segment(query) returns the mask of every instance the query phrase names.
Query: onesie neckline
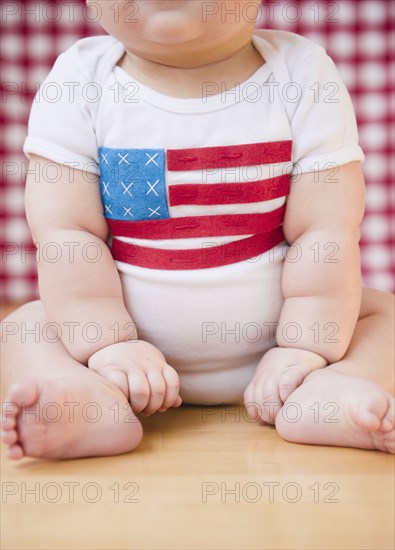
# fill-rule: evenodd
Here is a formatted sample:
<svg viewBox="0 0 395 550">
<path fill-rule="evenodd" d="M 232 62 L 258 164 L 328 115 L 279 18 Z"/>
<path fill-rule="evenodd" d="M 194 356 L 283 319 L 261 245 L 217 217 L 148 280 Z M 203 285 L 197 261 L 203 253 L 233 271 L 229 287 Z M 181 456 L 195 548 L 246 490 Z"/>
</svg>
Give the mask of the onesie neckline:
<svg viewBox="0 0 395 550">
<path fill-rule="evenodd" d="M 257 95 L 257 91 L 268 79 L 272 72 L 268 59 L 271 51 L 263 47 L 265 42 L 263 38 L 254 34 L 252 40 L 255 46 L 261 54 L 265 62 L 247 79 L 228 90 L 224 92 L 209 96 L 205 99 L 197 97 L 191 98 L 181 98 L 165 94 L 154 89 L 142 83 L 116 64 L 125 52 L 123 44 L 117 41 L 116 56 L 114 60 L 113 72 L 114 76 L 122 85 L 126 86 L 133 82 L 138 88 L 138 97 L 139 99 L 163 110 L 178 113 L 200 113 L 216 111 L 227 108 L 246 100 L 253 102 Z"/>
</svg>

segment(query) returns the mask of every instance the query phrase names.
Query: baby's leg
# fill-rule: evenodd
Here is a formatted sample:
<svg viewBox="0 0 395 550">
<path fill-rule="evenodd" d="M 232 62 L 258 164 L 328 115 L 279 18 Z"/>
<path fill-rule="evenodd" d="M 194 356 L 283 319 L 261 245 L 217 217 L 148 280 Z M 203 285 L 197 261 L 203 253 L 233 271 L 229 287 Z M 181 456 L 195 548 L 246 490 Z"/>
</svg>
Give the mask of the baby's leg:
<svg viewBox="0 0 395 550">
<path fill-rule="evenodd" d="M 395 448 L 394 415 L 394 316 L 394 296 L 378 290 L 364 289 L 360 316 L 349 349 L 342 360 L 309 374 L 300 387 L 293 392 L 285 403 L 276 420 L 276 427 L 281 436 L 292 442 L 345 446 L 394 452 Z"/>
<path fill-rule="evenodd" d="M 56 341 L 57 334 L 47 321 L 41 303 L 37 301 L 24 305 L 5 319 L 2 325 L 2 378 L 6 396 L 3 405 L 2 440 L 8 447 L 6 453 L 10 459 L 18 459 L 24 456 L 54 458 L 69 458 L 112 455 L 130 451 L 138 445 L 142 436 L 141 425 L 133 413 L 127 400 L 121 391 L 109 381 L 89 369 L 71 357 L 60 341 Z"/>
</svg>

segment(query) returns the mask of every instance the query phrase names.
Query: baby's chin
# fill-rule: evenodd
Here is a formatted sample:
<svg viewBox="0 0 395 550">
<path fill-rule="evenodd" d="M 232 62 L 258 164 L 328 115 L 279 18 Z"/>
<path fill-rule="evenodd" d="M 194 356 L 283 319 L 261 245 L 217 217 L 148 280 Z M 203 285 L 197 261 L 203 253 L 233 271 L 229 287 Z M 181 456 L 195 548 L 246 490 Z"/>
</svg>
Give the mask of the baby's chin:
<svg viewBox="0 0 395 550">
<path fill-rule="evenodd" d="M 197 18 L 183 10 L 172 9 L 160 11 L 150 16 L 141 28 L 140 33 L 143 38 L 148 41 L 160 44 L 179 44 L 192 41 L 200 37 L 202 33 L 202 24 Z"/>
</svg>

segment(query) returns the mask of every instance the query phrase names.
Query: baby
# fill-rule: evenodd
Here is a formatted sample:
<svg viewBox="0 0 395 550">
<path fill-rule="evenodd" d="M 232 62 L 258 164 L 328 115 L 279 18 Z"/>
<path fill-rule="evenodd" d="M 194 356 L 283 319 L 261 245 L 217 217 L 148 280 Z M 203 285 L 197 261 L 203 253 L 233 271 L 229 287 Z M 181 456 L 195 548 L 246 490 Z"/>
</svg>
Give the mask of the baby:
<svg viewBox="0 0 395 550">
<path fill-rule="evenodd" d="M 26 214 L 36 246 L 41 300 L 21 307 L 3 322 L 3 361 L 7 391 L 3 409 L 2 437 L 8 458 L 35 457 L 68 458 L 110 455 L 132 451 L 143 437 L 137 414 L 150 415 L 182 404 L 244 403 L 251 420 L 275 424 L 279 434 L 288 441 L 394 451 L 394 421 L 392 351 L 392 295 L 361 288 L 358 240 L 364 205 L 364 185 L 356 125 L 350 98 L 332 61 L 320 46 L 289 32 L 254 29 L 259 1 L 144 0 L 111 2 L 104 0 L 91 3 L 108 35 L 82 39 L 60 56 L 34 100 L 24 150 L 30 161 L 26 187 Z M 39 337 L 29 338 L 31 328 Z"/>
</svg>

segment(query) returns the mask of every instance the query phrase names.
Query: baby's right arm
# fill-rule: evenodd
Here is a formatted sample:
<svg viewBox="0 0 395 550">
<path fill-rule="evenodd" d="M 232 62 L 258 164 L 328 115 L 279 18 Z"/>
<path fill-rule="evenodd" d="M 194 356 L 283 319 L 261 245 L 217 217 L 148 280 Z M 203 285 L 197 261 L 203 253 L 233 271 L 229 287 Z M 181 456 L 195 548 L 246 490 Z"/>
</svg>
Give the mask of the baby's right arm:
<svg viewBox="0 0 395 550">
<path fill-rule="evenodd" d="M 107 225 L 103 215 L 98 181 L 98 177 L 91 173 L 85 173 L 31 154 L 31 159 L 26 185 L 26 215 L 34 241 L 38 249 L 37 259 L 40 295 L 49 321 L 57 323 L 62 342 L 70 354 L 85 365 L 92 353 L 117 342 L 137 338 L 137 332 L 124 304 L 120 279 L 109 249 L 105 243 L 108 233 Z"/>
<path fill-rule="evenodd" d="M 38 249 L 37 258 L 40 296 L 49 322 L 56 323 L 57 331 L 63 344 L 72 357 L 109 378 L 106 373 L 111 365 L 123 373 L 130 382 L 126 389 L 118 385 L 132 403 L 136 403 L 137 412 L 144 410 L 149 414 L 181 403 L 178 393 L 178 375 L 166 362 L 162 354 L 152 345 L 142 341 L 121 346 L 122 342 L 138 339 L 136 328 L 124 304 L 121 284 L 115 263 L 105 242 L 109 231 L 102 210 L 98 177 L 91 173 L 87 174 L 32 154 L 26 185 L 26 214 L 34 241 Z M 132 375 L 139 378 L 137 403 L 133 391 Z"/>
</svg>

